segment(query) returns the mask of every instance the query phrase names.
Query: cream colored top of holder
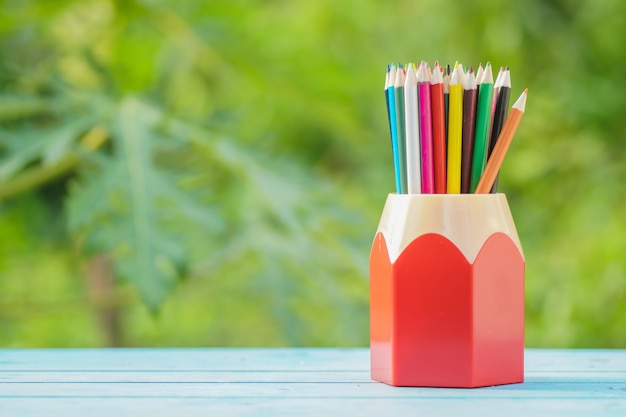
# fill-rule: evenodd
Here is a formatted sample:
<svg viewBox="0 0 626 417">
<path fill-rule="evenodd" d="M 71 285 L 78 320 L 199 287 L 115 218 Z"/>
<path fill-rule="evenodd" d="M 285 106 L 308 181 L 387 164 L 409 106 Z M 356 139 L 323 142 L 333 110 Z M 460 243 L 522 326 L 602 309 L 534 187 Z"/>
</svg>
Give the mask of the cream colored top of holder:
<svg viewBox="0 0 626 417">
<path fill-rule="evenodd" d="M 391 263 L 395 262 L 404 249 L 417 237 L 429 233 L 435 233 L 445 236 L 459 248 L 469 262 L 473 263 L 486 240 L 494 233 L 500 232 L 509 236 L 518 248 L 523 258 L 523 251 L 505 195 L 500 194 L 389 194 L 383 212 L 377 231 L 384 235 Z"/>
</svg>

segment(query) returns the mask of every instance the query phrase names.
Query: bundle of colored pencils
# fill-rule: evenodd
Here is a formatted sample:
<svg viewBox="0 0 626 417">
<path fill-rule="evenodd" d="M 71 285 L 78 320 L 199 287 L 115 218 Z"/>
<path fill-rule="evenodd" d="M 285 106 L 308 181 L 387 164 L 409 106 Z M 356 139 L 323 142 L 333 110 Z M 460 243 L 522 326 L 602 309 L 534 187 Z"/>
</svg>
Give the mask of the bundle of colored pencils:
<svg viewBox="0 0 626 417">
<path fill-rule="evenodd" d="M 527 88 L 508 112 L 511 85 L 509 69 L 501 67 L 494 83 L 491 65 L 489 61 L 484 68 L 481 63 L 475 75 L 472 67 L 466 72 L 461 64 L 456 63 L 452 71 L 449 65 L 445 69 L 436 62 L 432 68 L 424 60 L 418 65 L 410 63 L 406 66 L 391 64 L 386 70 L 385 93 L 394 164 L 396 188 L 398 194 L 459 193 L 495 193 L 497 188 L 497 175 L 525 109 Z"/>
</svg>

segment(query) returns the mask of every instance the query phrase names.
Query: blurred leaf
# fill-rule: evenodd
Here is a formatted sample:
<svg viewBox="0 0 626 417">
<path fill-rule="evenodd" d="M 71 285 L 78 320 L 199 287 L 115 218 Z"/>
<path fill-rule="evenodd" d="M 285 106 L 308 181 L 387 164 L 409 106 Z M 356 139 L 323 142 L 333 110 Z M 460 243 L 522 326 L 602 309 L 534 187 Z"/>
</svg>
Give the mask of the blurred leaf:
<svg viewBox="0 0 626 417">
<path fill-rule="evenodd" d="M 45 128 L 39 129 L 33 128 L 24 133 L 4 132 L 0 137 L 0 145 L 5 149 L 4 154 L 0 161 L 0 181 L 5 181 L 30 164 L 37 162 L 46 167 L 58 163 L 61 159 L 77 150 L 76 143 L 80 137 L 93 123 L 93 118 L 82 116 Z"/>
<path fill-rule="evenodd" d="M 132 97 L 121 103 L 112 134 L 114 141 L 114 153 L 112 157 L 98 155 L 90 160 L 95 165 L 79 184 L 75 185 L 68 203 L 69 225 L 71 231 L 84 236 L 86 249 L 93 253 L 104 252 L 110 254 L 121 277 L 136 285 L 144 299 L 152 309 L 156 309 L 168 294 L 177 280 L 183 276 L 187 268 L 187 258 L 184 245 L 180 238 L 168 232 L 164 226 L 171 213 L 163 208 L 170 201 L 177 207 L 183 207 L 183 213 L 198 213 L 197 203 L 190 198 L 181 199 L 181 194 L 172 183 L 174 177 L 155 166 L 152 159 L 159 142 L 155 139 L 154 127 L 160 114 Z"/>
<path fill-rule="evenodd" d="M 0 95 L 0 121 L 13 120 L 17 118 L 24 118 L 29 117 L 47 112 L 49 103 L 46 100 L 39 97 L 25 96 Z"/>
</svg>

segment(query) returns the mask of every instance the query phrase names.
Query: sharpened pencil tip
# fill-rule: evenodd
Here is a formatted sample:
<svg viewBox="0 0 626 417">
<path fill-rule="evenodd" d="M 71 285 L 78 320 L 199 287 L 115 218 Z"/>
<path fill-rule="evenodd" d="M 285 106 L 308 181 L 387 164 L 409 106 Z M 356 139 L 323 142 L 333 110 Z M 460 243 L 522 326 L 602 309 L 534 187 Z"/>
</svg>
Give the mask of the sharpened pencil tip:
<svg viewBox="0 0 626 417">
<path fill-rule="evenodd" d="M 518 99 L 513 105 L 512 108 L 514 108 L 524 113 L 526 104 L 527 98 L 527 90 L 529 89 L 525 89 Z"/>
</svg>

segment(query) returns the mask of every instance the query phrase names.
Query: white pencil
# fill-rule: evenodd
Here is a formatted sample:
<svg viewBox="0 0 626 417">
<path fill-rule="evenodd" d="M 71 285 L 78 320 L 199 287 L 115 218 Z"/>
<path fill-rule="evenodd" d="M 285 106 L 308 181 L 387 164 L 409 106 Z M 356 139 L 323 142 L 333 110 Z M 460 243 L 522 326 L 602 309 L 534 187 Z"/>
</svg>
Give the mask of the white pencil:
<svg viewBox="0 0 626 417">
<path fill-rule="evenodd" d="M 408 194 L 421 194 L 421 161 L 419 131 L 419 113 L 418 100 L 417 79 L 413 64 L 409 64 L 408 67 L 404 86 L 405 110 L 406 140 L 407 185 Z"/>
</svg>

